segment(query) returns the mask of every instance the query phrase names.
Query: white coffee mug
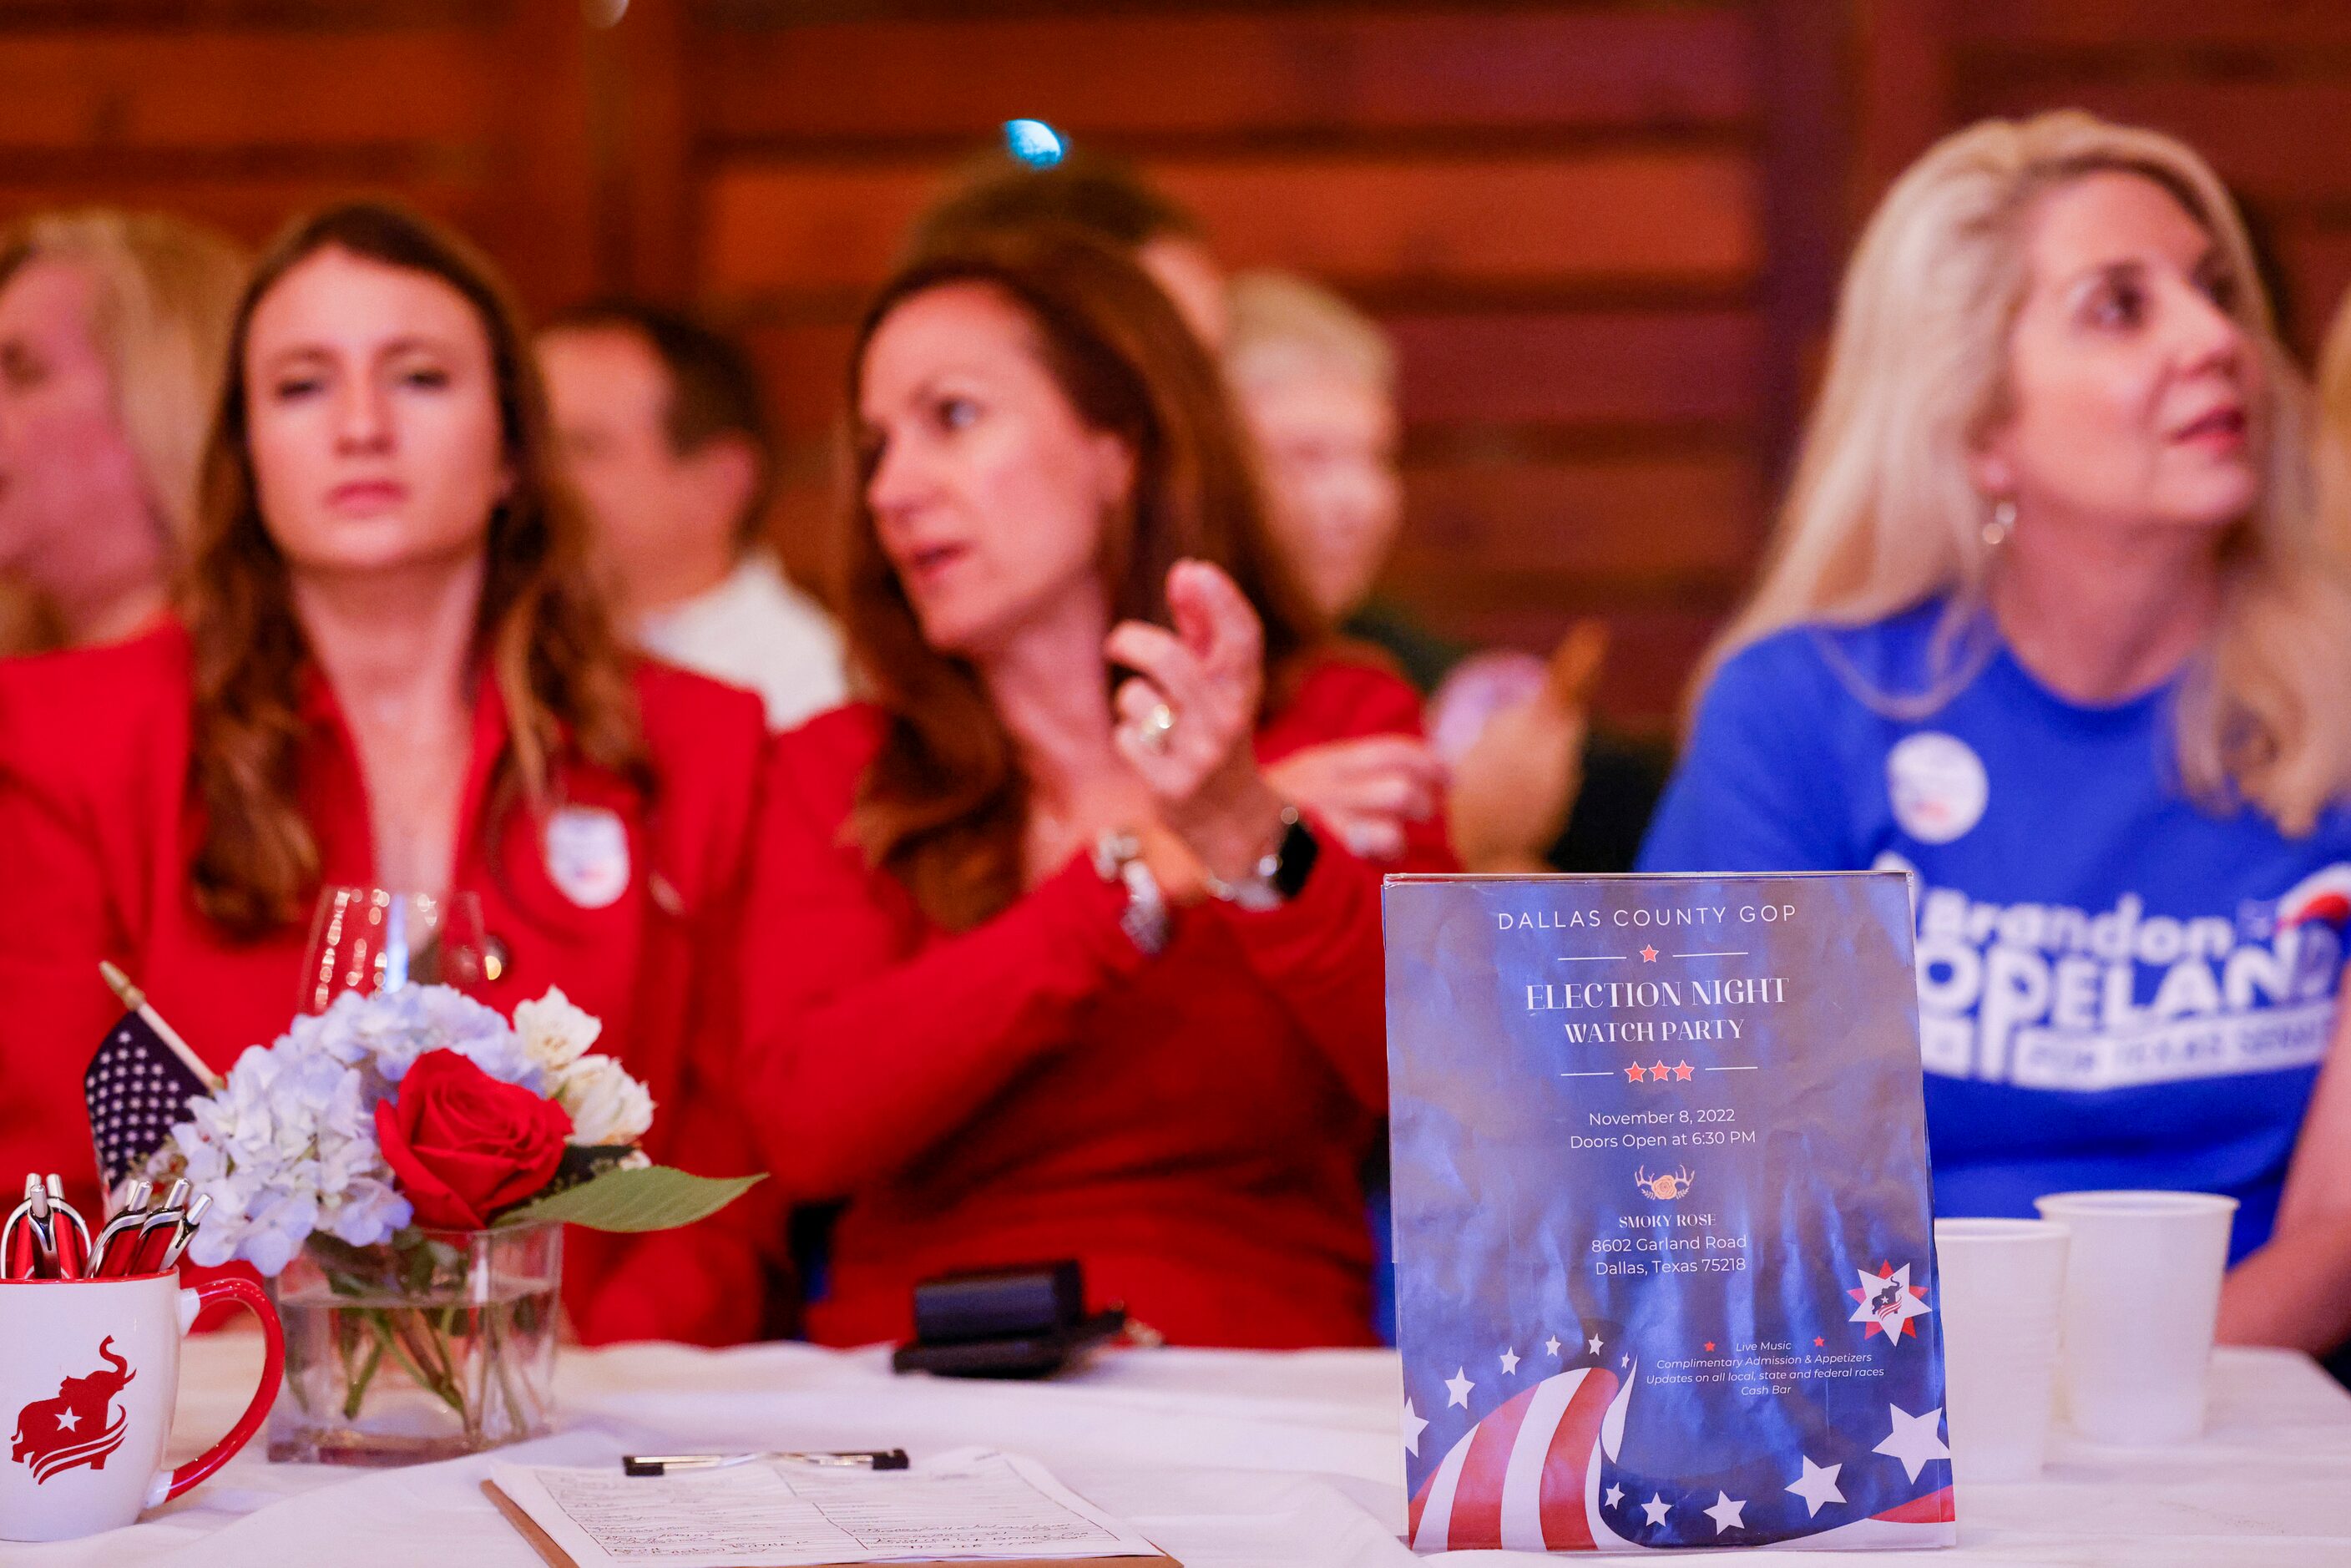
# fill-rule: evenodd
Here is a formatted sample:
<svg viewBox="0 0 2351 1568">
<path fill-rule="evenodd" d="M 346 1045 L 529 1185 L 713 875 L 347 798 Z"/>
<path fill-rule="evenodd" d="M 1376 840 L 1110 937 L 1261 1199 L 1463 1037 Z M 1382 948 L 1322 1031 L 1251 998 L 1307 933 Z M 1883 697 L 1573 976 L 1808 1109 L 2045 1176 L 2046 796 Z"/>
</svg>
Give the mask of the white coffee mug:
<svg viewBox="0 0 2351 1568">
<path fill-rule="evenodd" d="M 9 1423 L 8 1451 L 0 1467 L 0 1540 L 32 1542 L 72 1539 L 131 1523 L 144 1509 L 179 1496 L 212 1475 L 255 1435 L 280 1385 L 284 1345 L 278 1321 L 261 1288 L 243 1277 L 214 1278 L 183 1290 L 173 1273 L 124 1279 L 0 1281 L 0 1419 Z M 221 1301 L 245 1305 L 261 1320 L 266 1347 L 261 1383 L 243 1416 L 226 1437 L 199 1458 L 172 1470 L 160 1469 L 175 1407 L 180 1341 L 203 1308 Z"/>
</svg>

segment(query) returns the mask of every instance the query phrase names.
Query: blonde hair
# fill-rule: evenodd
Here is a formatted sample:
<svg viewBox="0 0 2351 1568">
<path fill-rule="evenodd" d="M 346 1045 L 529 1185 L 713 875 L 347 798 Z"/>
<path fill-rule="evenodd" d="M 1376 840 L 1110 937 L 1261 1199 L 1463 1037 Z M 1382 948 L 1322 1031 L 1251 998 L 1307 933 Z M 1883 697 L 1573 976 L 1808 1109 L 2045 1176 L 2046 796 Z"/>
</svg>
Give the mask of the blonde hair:
<svg viewBox="0 0 2351 1568">
<path fill-rule="evenodd" d="M 2193 798 L 2216 810 L 2248 800 L 2289 833 L 2304 833 L 2351 782 L 2351 564 L 2325 531 L 2313 487 L 2306 390 L 2274 331 L 2245 228 L 2224 185 L 2199 155 L 2173 138 L 2063 110 L 2022 120 L 1985 120 L 1944 139 L 1902 175 L 1870 219 L 1844 277 L 1823 384 L 1757 590 L 1707 655 L 1694 693 L 1736 652 L 1776 631 L 1805 622 L 1866 624 L 1942 597 L 1946 601 L 1928 691 L 1884 700 L 1905 717 L 1934 711 L 1974 677 L 1991 644 L 1962 634 L 1980 625 L 1993 553 L 1968 458 L 1977 435 L 2004 413 L 2007 339 L 2030 283 L 2024 240 L 2032 208 L 2049 191 L 2095 172 L 2135 172 L 2169 192 L 2209 234 L 2235 285 L 2223 307 L 2246 334 L 2270 390 L 2256 441 L 2264 477 L 2259 500 L 2222 535 L 2220 612 L 2210 639 L 2187 669 L 2173 715 L 2179 776 Z"/>
<path fill-rule="evenodd" d="M 108 366 L 117 413 L 156 514 L 163 521 L 175 552 L 183 552 L 193 531 L 203 452 L 225 371 L 231 323 L 246 273 L 246 257 L 233 242 L 207 228 L 162 214 L 89 209 L 33 215 L 12 229 L 0 244 L 0 283 L 34 260 L 53 259 L 80 268 L 94 283 L 93 340 Z"/>
<path fill-rule="evenodd" d="M 1395 376 L 1395 353 L 1386 335 L 1374 321 L 1332 290 L 1294 275 L 1262 269 L 1237 276 L 1228 287 L 1229 326 L 1223 357 L 1228 376 L 1237 386 L 1286 380 L 1307 371 L 1335 372 L 1386 395 L 1393 392 Z"/>
</svg>

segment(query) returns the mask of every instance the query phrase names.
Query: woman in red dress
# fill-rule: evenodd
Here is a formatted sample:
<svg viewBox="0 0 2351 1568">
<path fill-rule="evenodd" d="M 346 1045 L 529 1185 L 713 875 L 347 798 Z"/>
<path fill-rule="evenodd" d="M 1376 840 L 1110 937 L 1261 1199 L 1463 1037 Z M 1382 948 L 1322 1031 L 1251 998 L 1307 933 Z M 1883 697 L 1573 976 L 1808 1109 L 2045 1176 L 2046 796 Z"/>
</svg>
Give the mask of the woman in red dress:
<svg viewBox="0 0 2351 1568">
<path fill-rule="evenodd" d="M 97 967 L 112 958 L 216 1070 L 283 1031 L 295 1010 L 308 918 L 322 883 L 475 894 L 503 966 L 476 993 L 501 1012 L 557 985 L 605 1024 L 603 1042 L 656 1096 L 653 1152 L 706 1170 L 748 1167 L 707 1068 L 730 1053 L 742 880 L 764 736 L 757 700 L 678 672 L 632 664 L 611 635 L 587 572 L 582 527 L 556 482 L 528 346 L 488 265 L 460 242 L 395 209 L 363 204 L 331 209 L 296 225 L 262 263 L 238 310 L 192 566 L 178 618 L 126 643 L 0 664 L 0 1170 L 57 1169 L 84 1188 L 93 1178 L 80 1072 L 117 1011 Z M 760 1322 L 759 1268 L 737 1217 L 646 1240 L 640 1267 L 622 1270 L 622 1243 L 576 1230 L 565 1292 L 582 1337 L 745 1338 Z"/>
<path fill-rule="evenodd" d="M 1303 745 L 1418 728 L 1416 698 L 1403 681 L 1322 643 L 1268 540 L 1246 450 L 1213 366 L 1159 290 L 1126 258 L 1073 235 L 978 237 L 926 256 L 886 287 L 858 338 L 851 382 L 861 479 L 846 546 L 845 628 L 872 700 L 820 718 L 778 742 L 750 915 L 745 1092 L 778 1178 L 799 1200 L 847 1199 L 832 1238 L 830 1291 L 809 1310 L 811 1336 L 841 1344 L 904 1334 L 914 1282 L 945 1270 L 1079 1258 L 1093 1294 L 1181 1343 L 1269 1346 L 1369 1343 L 1369 1242 L 1359 1173 L 1385 1103 L 1378 871 L 1275 794 L 1260 768 Z M 1437 829 L 1420 825 L 1407 866 L 1447 865 Z"/>
</svg>

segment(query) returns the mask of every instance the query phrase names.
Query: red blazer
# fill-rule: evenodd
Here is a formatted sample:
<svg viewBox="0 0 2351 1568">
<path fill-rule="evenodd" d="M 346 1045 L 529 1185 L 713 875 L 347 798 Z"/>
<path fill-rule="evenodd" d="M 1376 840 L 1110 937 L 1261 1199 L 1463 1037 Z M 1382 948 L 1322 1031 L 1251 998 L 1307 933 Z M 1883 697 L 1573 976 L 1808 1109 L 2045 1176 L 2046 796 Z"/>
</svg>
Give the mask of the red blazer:
<svg viewBox="0 0 2351 1568">
<path fill-rule="evenodd" d="M 1135 1317 L 1179 1343 L 1269 1347 L 1369 1343 L 1369 1242 L 1359 1170 L 1386 1105 L 1379 897 L 1382 870 L 1449 868 L 1439 824 L 1426 824 L 1404 869 L 1356 860 L 1328 832 L 1307 885 L 1286 907 L 1254 915 L 1213 903 L 1178 913 L 1168 949 L 1146 960 L 1119 927 L 1124 891 L 1100 879 L 1084 854 L 978 928 L 953 936 L 928 922 L 894 878 L 869 870 L 844 832 L 856 789 L 884 733 L 879 710 L 854 706 L 822 716 L 777 741 L 748 927 L 745 1090 L 773 1173 L 798 1199 L 849 1198 L 834 1234 L 830 1292 L 807 1312 L 810 1337 L 841 1345 L 906 1335 L 913 1284 L 942 1270 L 1078 1257 L 1097 1301 L 1124 1301 Z M 1259 735 L 1266 761 L 1322 740 L 1419 730 L 1418 699 L 1400 679 L 1352 664 L 1322 662 Z"/>
<path fill-rule="evenodd" d="M 247 944 L 231 940 L 193 908 L 187 874 L 202 819 L 187 790 L 192 716 L 192 645 L 183 628 L 169 625 L 124 644 L 0 664 L 0 1179 L 54 1168 L 88 1192 L 96 1181 L 79 1077 L 120 1008 L 96 972 L 110 957 L 144 987 L 157 1010 L 217 1070 L 282 1033 L 296 1011 L 308 923 Z M 711 1067 L 731 1057 L 742 873 L 755 813 L 765 727 L 757 699 L 684 673 L 648 664 L 636 679 L 647 747 L 659 785 L 652 810 L 621 779 L 580 766 L 558 780 L 565 804 L 612 811 L 624 826 L 630 864 L 624 891 L 601 908 L 575 904 L 551 878 L 538 823 L 520 807 L 494 822 L 485 793 L 504 736 L 505 711 L 491 680 L 480 684 L 455 884 L 479 896 L 487 932 L 509 951 L 506 972 L 474 993 L 502 1013 L 556 985 L 605 1025 L 599 1045 L 647 1082 L 658 1104 L 651 1153 L 714 1173 L 758 1168 Z M 756 1334 L 762 1310 L 758 1262 L 742 1216 L 633 1242 L 573 1228 L 567 1239 L 566 1299 L 582 1338 L 680 1337 L 723 1343 Z M 298 784 L 328 883 L 371 883 L 374 845 L 357 754 L 325 680 L 313 680 Z"/>
</svg>

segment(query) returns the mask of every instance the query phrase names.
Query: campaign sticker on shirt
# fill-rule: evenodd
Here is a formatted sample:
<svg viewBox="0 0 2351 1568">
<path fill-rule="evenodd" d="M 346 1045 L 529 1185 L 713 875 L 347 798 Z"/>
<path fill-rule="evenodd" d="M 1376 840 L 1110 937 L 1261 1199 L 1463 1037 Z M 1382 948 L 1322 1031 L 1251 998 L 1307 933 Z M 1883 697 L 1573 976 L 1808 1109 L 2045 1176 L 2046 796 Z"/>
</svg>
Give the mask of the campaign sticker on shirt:
<svg viewBox="0 0 2351 1568">
<path fill-rule="evenodd" d="M 571 805 L 559 808 L 549 820 L 546 830 L 547 863 L 550 878 L 566 897 L 581 908 L 599 909 L 611 905 L 623 894 L 630 881 L 630 858 L 625 827 L 618 814 L 606 808 Z"/>
<path fill-rule="evenodd" d="M 1932 845 L 1951 842 L 1970 831 L 1980 821 L 1988 802 L 1988 775 L 1979 757 L 1966 743 L 1947 733 L 1928 731 L 1909 735 L 1891 748 L 1886 762 L 1893 811 L 1901 827 L 1915 839 Z"/>
</svg>

